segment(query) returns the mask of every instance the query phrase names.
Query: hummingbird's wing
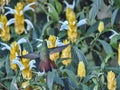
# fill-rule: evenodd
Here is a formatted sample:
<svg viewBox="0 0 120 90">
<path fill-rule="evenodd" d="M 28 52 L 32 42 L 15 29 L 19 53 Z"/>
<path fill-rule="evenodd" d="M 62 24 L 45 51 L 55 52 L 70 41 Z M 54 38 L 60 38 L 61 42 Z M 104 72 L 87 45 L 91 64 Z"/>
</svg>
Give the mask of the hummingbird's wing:
<svg viewBox="0 0 120 90">
<path fill-rule="evenodd" d="M 71 44 L 65 44 L 67 45 L 58 46 L 60 47 L 49 48 L 50 53 L 48 54 L 51 54 L 62 51 L 64 49 Z"/>
<path fill-rule="evenodd" d="M 24 58 L 33 59 L 40 58 L 40 54 L 36 53 L 29 53 L 29 54 L 18 56 L 20 58 Z"/>
</svg>

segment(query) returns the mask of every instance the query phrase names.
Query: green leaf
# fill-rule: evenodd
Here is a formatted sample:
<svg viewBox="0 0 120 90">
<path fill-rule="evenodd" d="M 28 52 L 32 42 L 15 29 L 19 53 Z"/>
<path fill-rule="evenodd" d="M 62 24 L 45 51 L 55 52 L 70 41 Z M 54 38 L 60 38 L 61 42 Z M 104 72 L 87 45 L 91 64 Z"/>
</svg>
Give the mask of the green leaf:
<svg viewBox="0 0 120 90">
<path fill-rule="evenodd" d="M 48 3 L 49 9 L 50 7 L 49 15 L 54 22 L 58 21 L 59 20 L 59 16 L 56 10 L 52 4 Z"/>
<path fill-rule="evenodd" d="M 98 40 L 102 45 L 107 55 L 108 54 L 112 54 L 113 52 L 112 47 L 111 49 L 110 43 L 109 45 L 106 41 L 102 40 Z"/>
<path fill-rule="evenodd" d="M 45 32 L 49 26 L 54 22 L 52 21 L 48 21 L 50 22 L 47 22 L 44 26 L 42 30 L 42 33 L 40 39 L 43 39 L 43 37 L 45 34 Z"/>
<path fill-rule="evenodd" d="M 118 35 L 115 36 L 111 39 L 110 44 L 111 44 L 113 48 L 118 49 L 118 41 L 120 38 L 120 36 Z"/>
<path fill-rule="evenodd" d="M 9 56 L 6 56 L 5 67 L 7 75 L 9 75 L 11 72 L 10 63 Z"/>
<path fill-rule="evenodd" d="M 85 64 L 86 66 L 87 64 L 87 62 L 86 57 L 85 57 L 83 52 L 75 46 L 73 46 L 73 49 L 79 60 L 80 62 L 82 60 Z"/>
<path fill-rule="evenodd" d="M 55 0 L 55 5 L 59 15 L 62 11 L 62 7 L 61 2 L 60 4 L 58 0 Z"/>
<path fill-rule="evenodd" d="M 117 85 L 117 89 L 119 90 L 120 88 L 120 74 L 116 77 Z"/>
<path fill-rule="evenodd" d="M 15 78 L 14 76 L 10 86 L 10 90 L 19 90 L 16 82 L 16 75 Z"/>
<path fill-rule="evenodd" d="M 53 69 L 52 72 L 48 72 L 47 79 L 47 83 L 49 90 L 52 90 L 53 83 L 55 76 L 55 71 Z"/>
<path fill-rule="evenodd" d="M 62 73 L 67 73 L 67 74 L 73 82 L 77 85 L 77 78 L 75 74 L 70 70 L 66 69 L 64 69 L 63 68 Z"/>
<path fill-rule="evenodd" d="M 82 90 L 89 90 L 89 87 L 86 85 L 82 83 Z"/>
<path fill-rule="evenodd" d="M 92 8 L 90 9 L 89 16 L 90 21 L 91 19 L 95 19 L 96 16 L 101 6 L 102 2 L 102 0 L 94 0 L 93 5 L 92 3 Z"/>
<path fill-rule="evenodd" d="M 114 10 L 111 17 L 111 24 L 113 25 L 115 21 L 117 14 L 119 10 L 118 8 Z"/>
<path fill-rule="evenodd" d="M 62 85 L 60 86 L 64 86 L 64 84 L 62 80 L 56 70 L 56 76 L 55 74 L 54 82 L 57 82 L 55 83 Z"/>
</svg>

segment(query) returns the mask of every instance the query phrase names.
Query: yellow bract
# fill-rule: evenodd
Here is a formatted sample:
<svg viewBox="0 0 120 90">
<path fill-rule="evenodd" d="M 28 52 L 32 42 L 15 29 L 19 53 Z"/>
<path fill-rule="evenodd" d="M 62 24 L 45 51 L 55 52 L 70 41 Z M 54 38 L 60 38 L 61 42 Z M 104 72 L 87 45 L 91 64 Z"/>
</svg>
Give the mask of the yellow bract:
<svg viewBox="0 0 120 90">
<path fill-rule="evenodd" d="M 9 41 L 10 39 L 10 33 L 9 26 L 7 24 L 8 21 L 6 16 L 5 15 L 1 15 L 0 17 L 0 21 L 2 24 L 2 28 L 0 28 L 0 36 L 3 41 Z"/>
<path fill-rule="evenodd" d="M 81 76 L 81 78 L 86 76 L 86 72 L 84 63 L 82 62 L 84 61 L 80 61 L 78 65 L 77 74 L 80 78 Z"/>
<path fill-rule="evenodd" d="M 104 22 L 100 21 L 99 25 L 98 26 L 98 31 L 101 33 L 104 29 Z"/>
<path fill-rule="evenodd" d="M 120 67 L 120 44 L 119 42 L 118 53 L 118 64 Z"/>
<path fill-rule="evenodd" d="M 19 44 L 18 46 L 17 42 L 13 42 L 11 45 L 10 54 L 10 65 L 11 69 L 16 70 L 17 70 L 18 67 L 17 64 L 13 64 L 12 61 L 16 58 L 16 54 L 19 55 L 20 55 Z"/>
<path fill-rule="evenodd" d="M 32 72 L 29 65 L 30 59 L 22 58 L 21 61 L 24 66 L 24 70 L 23 68 L 22 73 L 24 79 L 29 80 L 32 78 Z M 22 53 L 22 55 L 25 55 L 29 53 L 25 50 L 23 50 Z"/>
<path fill-rule="evenodd" d="M 71 62 L 71 47 L 70 45 L 67 47 L 63 50 L 62 49 L 62 53 L 61 58 L 70 58 L 70 59 L 64 60 L 61 62 L 66 66 L 68 66 Z M 66 40 L 62 43 L 67 44 L 70 42 L 67 40 Z"/>
<path fill-rule="evenodd" d="M 23 11 L 24 5 L 23 4 L 19 2 L 18 4 L 17 2 L 17 6 L 16 4 L 15 9 L 16 11 L 14 15 L 15 17 L 15 32 L 20 35 L 21 34 L 23 33 L 25 29 L 24 28 L 24 16 Z"/>
<path fill-rule="evenodd" d="M 50 35 L 48 39 L 48 40 L 50 43 L 48 46 L 48 48 L 51 48 L 56 47 L 56 37 L 54 35 Z M 50 58 L 51 60 L 55 60 L 59 58 L 59 52 L 51 54 L 50 53 Z"/>
<path fill-rule="evenodd" d="M 48 39 L 48 41 L 51 43 L 48 44 L 48 48 L 52 48 L 56 46 L 56 37 L 54 35 L 50 35 Z"/>
<path fill-rule="evenodd" d="M 76 17 L 74 12 L 71 8 L 67 8 L 66 11 L 66 18 L 68 22 L 68 29 L 69 27 L 67 34 L 68 32 L 68 39 L 73 42 L 76 42 L 77 39 L 79 35 L 78 36 L 77 27 L 77 23 L 76 25 L 77 22 Z"/>
<path fill-rule="evenodd" d="M 114 72 L 110 71 L 109 71 L 107 75 L 107 86 L 108 90 L 116 90 L 116 81 Z"/>
</svg>

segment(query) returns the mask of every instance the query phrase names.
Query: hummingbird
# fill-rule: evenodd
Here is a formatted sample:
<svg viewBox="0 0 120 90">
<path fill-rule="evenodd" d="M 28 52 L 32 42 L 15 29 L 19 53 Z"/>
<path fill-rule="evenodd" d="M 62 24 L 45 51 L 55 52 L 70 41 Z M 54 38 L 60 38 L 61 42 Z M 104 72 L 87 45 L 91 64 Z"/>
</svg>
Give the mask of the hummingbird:
<svg viewBox="0 0 120 90">
<path fill-rule="evenodd" d="M 38 53 L 31 53 L 24 55 L 18 56 L 19 58 L 23 58 L 34 59 L 39 58 L 40 60 L 38 66 L 38 70 L 41 72 L 45 72 L 43 71 L 47 72 L 52 70 L 53 67 L 55 70 L 56 66 L 54 61 L 53 61 L 48 57 L 50 57 L 50 53 L 51 54 L 62 51 L 62 50 L 66 48 L 69 44 L 63 45 L 58 47 L 50 48 L 47 47 L 47 43 L 48 42 L 44 41 L 43 40 L 42 45 L 40 49 L 40 52 Z"/>
</svg>

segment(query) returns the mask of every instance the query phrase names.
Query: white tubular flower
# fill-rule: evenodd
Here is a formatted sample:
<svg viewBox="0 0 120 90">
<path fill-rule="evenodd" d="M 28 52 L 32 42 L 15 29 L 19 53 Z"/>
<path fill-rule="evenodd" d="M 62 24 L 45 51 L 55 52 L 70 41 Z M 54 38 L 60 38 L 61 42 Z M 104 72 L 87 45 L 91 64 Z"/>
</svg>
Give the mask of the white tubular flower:
<svg viewBox="0 0 120 90">
<path fill-rule="evenodd" d="M 37 72 L 38 76 L 43 76 L 45 73 L 45 71 L 41 72 Z"/>
<path fill-rule="evenodd" d="M 78 27 L 83 25 L 86 24 L 87 24 L 87 19 L 85 18 L 86 19 L 79 20 L 77 24 Z"/>
<path fill-rule="evenodd" d="M 30 70 L 31 69 L 35 67 L 37 66 L 33 65 L 37 62 L 35 60 L 31 60 L 29 63 Z"/>
<path fill-rule="evenodd" d="M 34 3 L 31 3 L 25 6 L 23 11 L 25 12 L 29 10 L 30 10 L 34 11 L 33 7 L 32 9 L 31 6 L 36 4 L 36 2 L 32 2 Z"/>
<path fill-rule="evenodd" d="M 10 19 L 7 23 L 7 25 L 10 25 L 15 23 L 15 18 Z"/>
<path fill-rule="evenodd" d="M 10 50 L 10 46 L 9 46 L 5 43 L 0 42 L 0 44 L 4 46 L 4 47 L 1 48 L 1 50 L 6 50 L 4 49 Z"/>
<path fill-rule="evenodd" d="M 110 31 L 112 31 L 112 35 L 108 37 L 110 38 L 108 39 L 112 39 L 115 35 L 119 35 L 116 31 L 111 29 Z"/>
<path fill-rule="evenodd" d="M 68 7 L 72 9 L 74 9 L 75 5 L 75 0 L 73 0 L 73 4 L 68 4 L 68 2 L 64 0 L 64 2 L 66 5 L 66 7 Z"/>
<path fill-rule="evenodd" d="M 61 42 L 57 36 L 56 41 L 56 46 L 61 46 L 65 44 Z"/>
<path fill-rule="evenodd" d="M 19 44 L 26 43 L 28 41 L 24 38 L 22 38 L 18 40 L 17 43 Z"/>
<path fill-rule="evenodd" d="M 16 57 L 12 62 L 12 64 L 17 64 L 19 68 L 21 71 L 25 68 L 23 64 L 20 62 L 18 57 Z"/>
<path fill-rule="evenodd" d="M 68 30 L 68 21 L 62 21 L 64 22 L 60 21 L 58 22 L 62 24 L 60 28 L 60 31 L 67 30 Z"/>
</svg>

